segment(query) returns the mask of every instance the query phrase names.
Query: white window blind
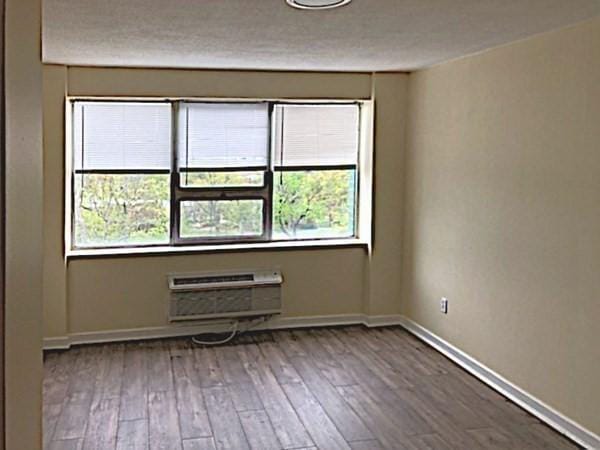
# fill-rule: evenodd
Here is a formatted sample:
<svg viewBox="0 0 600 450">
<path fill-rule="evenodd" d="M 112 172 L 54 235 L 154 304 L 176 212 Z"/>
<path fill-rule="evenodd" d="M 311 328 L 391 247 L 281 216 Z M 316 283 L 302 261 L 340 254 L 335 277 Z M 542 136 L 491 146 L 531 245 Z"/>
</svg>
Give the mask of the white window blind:
<svg viewBox="0 0 600 450">
<path fill-rule="evenodd" d="M 179 154 L 179 166 L 188 169 L 209 168 L 267 167 L 269 143 L 269 120 L 268 105 L 264 103 L 243 104 L 203 103 L 186 103 L 182 105 L 179 126 L 180 131 Z"/>
<path fill-rule="evenodd" d="M 93 102 L 76 102 L 74 108 L 74 140 L 73 145 L 75 170 L 170 170 L 171 126 L 171 106 L 167 103 L 125 103 Z"/>
<path fill-rule="evenodd" d="M 359 109 L 357 105 L 280 105 L 278 112 L 282 120 L 281 142 L 275 152 L 275 166 L 321 166 L 356 165 L 358 158 L 358 141 Z"/>
</svg>

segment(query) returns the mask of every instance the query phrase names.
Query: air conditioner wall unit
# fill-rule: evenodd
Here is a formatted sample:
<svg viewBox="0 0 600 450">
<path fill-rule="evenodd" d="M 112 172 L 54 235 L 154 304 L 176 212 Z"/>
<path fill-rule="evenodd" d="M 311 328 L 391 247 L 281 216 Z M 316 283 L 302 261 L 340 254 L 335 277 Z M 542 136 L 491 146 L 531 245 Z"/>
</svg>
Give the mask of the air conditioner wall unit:
<svg viewBox="0 0 600 450">
<path fill-rule="evenodd" d="M 171 322 L 225 318 L 237 318 L 277 314 L 281 313 L 281 287 L 283 280 L 280 270 L 254 270 L 252 271 L 240 271 L 210 272 L 187 274 L 170 274 L 168 280 L 170 293 L 169 308 L 169 318 Z"/>
</svg>

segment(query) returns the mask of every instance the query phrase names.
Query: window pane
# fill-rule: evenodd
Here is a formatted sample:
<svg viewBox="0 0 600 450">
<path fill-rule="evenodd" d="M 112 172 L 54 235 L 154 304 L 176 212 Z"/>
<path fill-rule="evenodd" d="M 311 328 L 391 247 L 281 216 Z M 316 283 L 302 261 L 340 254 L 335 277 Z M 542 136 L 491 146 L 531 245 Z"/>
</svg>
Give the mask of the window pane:
<svg viewBox="0 0 600 450">
<path fill-rule="evenodd" d="M 268 107 L 266 103 L 245 104 L 225 103 L 183 103 L 179 120 L 179 167 L 196 168 L 250 167 L 266 167 L 269 144 L 269 120 Z"/>
<path fill-rule="evenodd" d="M 338 238 L 354 236 L 355 209 L 355 170 L 328 170 L 316 171 L 298 171 L 276 172 L 274 178 L 273 219 L 273 240 L 325 238 Z"/>
<path fill-rule="evenodd" d="M 230 187 L 263 186 L 264 182 L 264 172 L 260 171 L 247 172 L 185 172 L 180 174 L 181 187 Z"/>
<path fill-rule="evenodd" d="M 229 200 L 203 201 L 181 201 L 180 206 L 180 221 L 181 225 L 180 232 L 181 237 L 215 237 L 258 236 L 262 235 L 263 200 Z"/>
<path fill-rule="evenodd" d="M 74 224 L 73 241 L 75 247 L 97 247 L 160 244 L 167 244 L 169 240 L 169 175 L 121 175 L 77 174 L 74 178 Z"/>
<path fill-rule="evenodd" d="M 358 158 L 358 139 L 359 109 L 357 105 L 279 105 L 277 114 L 282 122 L 281 139 L 275 153 L 275 166 L 319 166 L 342 165 L 356 165 Z"/>
<path fill-rule="evenodd" d="M 76 102 L 74 108 L 73 148 L 74 154 L 74 169 L 79 170 L 125 170 L 170 169 L 171 127 L 171 106 L 165 103 L 101 102 Z"/>
</svg>

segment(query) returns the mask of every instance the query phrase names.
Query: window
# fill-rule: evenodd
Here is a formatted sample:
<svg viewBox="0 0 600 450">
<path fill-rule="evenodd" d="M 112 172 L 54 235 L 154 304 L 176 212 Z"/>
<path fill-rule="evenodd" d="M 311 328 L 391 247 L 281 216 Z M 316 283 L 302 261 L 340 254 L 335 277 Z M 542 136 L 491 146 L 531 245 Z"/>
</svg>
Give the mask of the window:
<svg viewBox="0 0 600 450">
<path fill-rule="evenodd" d="M 357 238 L 360 103 L 212 102 L 180 101 L 130 101 L 72 100 L 72 198 L 71 245 L 73 249 L 139 246 Z"/>
<path fill-rule="evenodd" d="M 72 238 L 74 247 L 107 247 L 111 246 L 169 244 L 170 187 L 171 107 L 166 103 L 124 103 L 78 102 L 74 104 L 73 119 L 73 229 Z"/>
<path fill-rule="evenodd" d="M 358 156 L 358 132 L 359 126 L 358 109 L 356 105 L 317 106 L 303 105 L 277 105 L 275 111 L 276 123 L 280 128 L 277 133 L 274 159 L 273 208 L 273 226 L 272 235 L 274 239 L 342 238 L 355 236 L 356 188 Z"/>
</svg>

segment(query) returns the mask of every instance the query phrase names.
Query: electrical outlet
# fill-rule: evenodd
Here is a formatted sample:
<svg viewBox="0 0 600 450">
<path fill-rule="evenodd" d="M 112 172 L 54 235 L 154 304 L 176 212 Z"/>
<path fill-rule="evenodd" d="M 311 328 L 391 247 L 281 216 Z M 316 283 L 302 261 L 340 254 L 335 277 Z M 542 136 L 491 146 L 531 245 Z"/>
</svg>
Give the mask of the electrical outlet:
<svg viewBox="0 0 600 450">
<path fill-rule="evenodd" d="M 449 313 L 448 312 L 448 299 L 444 297 L 440 299 L 440 311 L 445 314 Z"/>
</svg>

